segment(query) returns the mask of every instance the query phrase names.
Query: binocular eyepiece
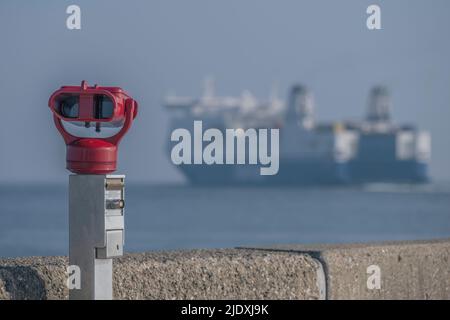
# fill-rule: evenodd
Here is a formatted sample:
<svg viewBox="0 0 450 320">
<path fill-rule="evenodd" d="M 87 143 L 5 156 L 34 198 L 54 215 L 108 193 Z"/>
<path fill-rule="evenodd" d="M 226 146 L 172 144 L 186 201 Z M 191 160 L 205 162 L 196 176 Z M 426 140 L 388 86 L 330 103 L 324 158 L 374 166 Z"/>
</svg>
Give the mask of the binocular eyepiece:
<svg viewBox="0 0 450 320">
<path fill-rule="evenodd" d="M 53 114 L 55 125 L 63 137 L 67 147 L 67 169 L 75 173 L 90 174 L 107 174 L 116 170 L 118 144 L 131 125 L 137 114 L 138 103 L 119 87 L 103 87 L 97 86 L 89 87 L 86 82 L 82 81 L 81 86 L 63 86 L 52 94 L 49 100 L 49 106 Z M 92 132 L 91 128 L 95 128 L 95 132 Z"/>
<path fill-rule="evenodd" d="M 78 96 L 70 95 L 63 95 L 56 100 L 57 105 L 56 107 L 60 115 L 65 118 L 72 119 L 78 119 L 80 114 L 80 102 Z M 98 124 L 97 120 L 104 120 L 112 118 L 114 114 L 114 103 L 108 96 L 100 94 L 95 94 L 93 97 L 93 117 Z M 90 122 L 86 122 L 86 124 L 90 124 Z M 104 124 L 108 124 L 108 122 L 104 122 Z"/>
</svg>

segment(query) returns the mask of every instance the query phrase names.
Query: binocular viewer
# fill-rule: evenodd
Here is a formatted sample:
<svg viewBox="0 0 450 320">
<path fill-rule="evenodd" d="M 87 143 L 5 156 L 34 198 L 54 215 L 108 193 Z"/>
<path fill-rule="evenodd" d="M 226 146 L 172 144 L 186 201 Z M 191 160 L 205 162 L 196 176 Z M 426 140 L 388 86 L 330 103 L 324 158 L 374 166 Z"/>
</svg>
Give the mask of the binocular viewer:
<svg viewBox="0 0 450 320">
<path fill-rule="evenodd" d="M 124 186 L 125 176 L 110 175 L 117 167 L 118 144 L 131 126 L 137 114 L 138 103 L 119 87 L 103 87 L 96 85 L 89 87 L 84 80 L 80 86 L 63 86 L 50 96 L 48 104 L 53 114 L 53 119 L 57 129 L 61 134 L 66 144 L 66 168 L 74 173 L 69 178 L 69 264 L 77 267 L 81 273 L 79 284 L 69 288 L 69 299 L 112 299 L 113 294 L 112 277 L 112 258 L 123 256 L 125 190 Z"/>
<path fill-rule="evenodd" d="M 137 114 L 138 103 L 119 87 L 103 87 L 96 85 L 89 87 L 86 81 L 82 81 L 81 86 L 63 86 L 52 94 L 49 100 L 49 107 L 53 113 L 54 123 L 61 134 L 67 146 L 67 169 L 74 173 L 81 174 L 106 174 L 114 172 L 117 166 L 117 154 L 118 144 L 130 127 Z"/>
</svg>

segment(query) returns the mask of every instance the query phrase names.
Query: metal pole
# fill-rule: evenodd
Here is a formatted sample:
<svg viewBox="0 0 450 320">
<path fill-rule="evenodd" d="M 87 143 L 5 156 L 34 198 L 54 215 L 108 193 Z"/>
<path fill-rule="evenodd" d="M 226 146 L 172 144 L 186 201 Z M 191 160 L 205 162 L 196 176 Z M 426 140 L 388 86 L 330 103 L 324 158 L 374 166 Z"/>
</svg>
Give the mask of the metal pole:
<svg viewBox="0 0 450 320">
<path fill-rule="evenodd" d="M 69 289 L 69 299 L 74 300 L 109 300 L 113 298 L 112 287 L 112 258 L 123 256 L 124 232 L 124 175 L 80 175 L 74 174 L 69 176 L 69 264 L 80 268 L 80 288 Z"/>
</svg>

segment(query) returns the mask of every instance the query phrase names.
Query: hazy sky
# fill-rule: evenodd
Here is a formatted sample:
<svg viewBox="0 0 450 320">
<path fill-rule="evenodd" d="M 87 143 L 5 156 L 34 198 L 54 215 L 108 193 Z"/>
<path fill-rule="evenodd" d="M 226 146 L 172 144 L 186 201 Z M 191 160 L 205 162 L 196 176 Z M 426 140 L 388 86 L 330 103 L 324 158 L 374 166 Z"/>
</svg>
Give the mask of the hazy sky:
<svg viewBox="0 0 450 320">
<path fill-rule="evenodd" d="M 306 83 L 315 93 L 318 118 L 324 120 L 361 118 L 365 111 L 367 95 L 372 84 L 387 84 L 392 90 L 394 103 L 393 116 L 396 121 L 417 123 L 420 127 L 431 131 L 433 140 L 432 174 L 435 179 L 450 179 L 450 18 L 450 0 L 397 0 L 393 1 L 335 0 L 324 1 L 280 0 L 241 0 L 61 1 L 2 1 L 0 5 L 0 83 L 1 110 L 0 143 L 0 182 L 43 181 L 66 181 L 65 145 L 54 127 L 47 103 L 49 95 L 62 85 L 77 85 L 84 79 L 93 84 L 123 86 L 140 104 L 140 113 L 133 127 L 121 143 L 119 167 L 129 180 L 154 182 L 181 181 L 182 177 L 171 164 L 165 150 L 169 135 L 166 128 L 168 117 L 160 103 L 169 90 L 186 95 L 200 95 L 202 78 L 207 75 L 214 75 L 219 93 L 237 95 L 245 88 L 262 97 L 267 97 L 272 83 L 276 81 L 284 98 L 290 85 L 296 82 Z M 382 31 L 369 31 L 366 27 L 366 8 L 374 2 L 382 7 Z M 80 5 L 82 12 L 82 29 L 73 31 L 66 29 L 66 7 L 71 4 Z"/>
</svg>

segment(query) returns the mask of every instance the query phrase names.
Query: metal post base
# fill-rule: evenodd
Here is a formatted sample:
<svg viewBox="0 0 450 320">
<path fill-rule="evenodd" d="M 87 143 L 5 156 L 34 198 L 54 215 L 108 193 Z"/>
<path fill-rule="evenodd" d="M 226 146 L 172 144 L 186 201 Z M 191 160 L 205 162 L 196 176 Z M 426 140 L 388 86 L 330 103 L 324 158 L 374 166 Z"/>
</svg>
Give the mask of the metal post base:
<svg viewBox="0 0 450 320">
<path fill-rule="evenodd" d="M 80 268 L 80 288 L 69 289 L 69 300 L 109 300 L 113 298 L 112 285 L 112 258 L 123 255 L 124 233 L 124 175 L 70 175 L 69 180 L 69 264 Z"/>
</svg>

